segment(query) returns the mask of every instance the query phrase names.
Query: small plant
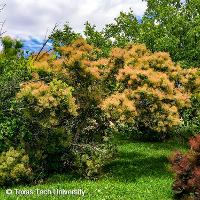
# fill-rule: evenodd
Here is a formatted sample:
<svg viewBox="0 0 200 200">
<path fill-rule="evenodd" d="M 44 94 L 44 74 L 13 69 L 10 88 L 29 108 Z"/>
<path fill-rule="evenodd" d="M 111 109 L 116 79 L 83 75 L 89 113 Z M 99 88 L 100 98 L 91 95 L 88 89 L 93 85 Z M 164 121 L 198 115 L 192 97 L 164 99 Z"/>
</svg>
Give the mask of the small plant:
<svg viewBox="0 0 200 200">
<path fill-rule="evenodd" d="M 175 180 L 173 186 L 173 190 L 175 194 L 175 198 L 178 199 L 191 199 L 196 200 L 200 199 L 200 135 L 196 135 L 198 136 L 192 137 L 189 141 L 190 149 L 188 153 L 184 154 L 183 154 L 179 152 L 174 152 L 170 159 L 170 160 L 172 164 L 172 170 L 175 174 Z"/>
<path fill-rule="evenodd" d="M 0 185 L 10 185 L 16 183 L 23 182 L 23 183 L 31 181 L 32 173 L 32 171 L 30 167 L 29 166 L 29 157 L 26 155 L 24 150 L 15 150 L 15 149 L 11 147 L 7 152 L 3 152 L 0 156 Z"/>
<path fill-rule="evenodd" d="M 114 149 L 112 145 L 101 144 L 97 145 L 88 144 L 84 145 L 85 144 L 77 146 L 76 146 L 73 151 L 74 158 L 74 165 L 77 170 L 76 170 L 80 175 L 85 177 L 88 178 L 95 178 L 101 175 L 102 173 L 103 166 L 108 163 L 113 158 L 114 154 Z"/>
</svg>

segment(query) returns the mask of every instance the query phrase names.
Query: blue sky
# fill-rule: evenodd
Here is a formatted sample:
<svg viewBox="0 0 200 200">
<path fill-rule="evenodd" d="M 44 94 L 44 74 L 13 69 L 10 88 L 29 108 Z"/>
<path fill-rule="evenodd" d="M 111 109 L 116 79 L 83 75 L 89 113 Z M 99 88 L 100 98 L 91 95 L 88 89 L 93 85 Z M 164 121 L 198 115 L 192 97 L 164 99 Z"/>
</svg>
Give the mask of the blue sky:
<svg viewBox="0 0 200 200">
<path fill-rule="evenodd" d="M 25 47 L 27 48 L 36 49 L 40 47 L 42 41 L 45 37 L 45 35 L 49 33 L 57 22 L 61 28 L 65 22 L 69 22 L 69 25 L 77 32 L 82 32 L 84 27 L 84 23 L 88 20 L 91 24 L 95 24 L 99 30 L 106 24 L 112 22 L 114 18 L 118 16 L 120 11 L 128 11 L 130 7 L 134 12 L 136 16 L 142 16 L 146 8 L 146 3 L 141 0 L 5 0 L 6 5 L 5 9 L 1 13 L 1 19 L 6 21 L 4 29 L 6 30 L 6 34 L 16 38 L 19 38 L 25 41 Z"/>
</svg>

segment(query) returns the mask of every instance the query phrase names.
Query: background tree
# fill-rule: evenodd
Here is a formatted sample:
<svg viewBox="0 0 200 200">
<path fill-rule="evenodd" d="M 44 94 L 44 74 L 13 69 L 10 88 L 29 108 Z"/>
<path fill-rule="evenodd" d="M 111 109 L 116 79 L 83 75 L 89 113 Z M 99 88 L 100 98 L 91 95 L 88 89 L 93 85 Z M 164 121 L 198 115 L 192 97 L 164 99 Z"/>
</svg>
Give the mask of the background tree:
<svg viewBox="0 0 200 200">
<path fill-rule="evenodd" d="M 0 54 L 0 152 L 1 152 L 11 146 L 15 147 L 19 145 L 20 138 L 18 137 L 21 133 L 26 132 L 24 125 L 24 122 L 21 117 L 22 117 L 20 112 L 18 112 L 15 106 L 15 95 L 19 90 L 21 82 L 28 80 L 32 77 L 27 67 L 29 60 L 23 57 L 22 51 L 21 49 L 22 45 L 20 41 L 14 40 L 9 37 L 2 37 L 3 50 Z"/>
<path fill-rule="evenodd" d="M 147 0 L 147 9 L 142 19 L 141 28 L 140 41 L 145 44 L 153 51 L 165 51 L 169 52 L 171 56 L 174 61 L 181 61 L 183 65 L 190 66 L 197 66 L 200 64 L 199 55 L 199 38 L 199 2 L 194 0 L 192 1 L 187 1 L 183 2 L 179 0 L 162 1 L 156 0 Z"/>
<path fill-rule="evenodd" d="M 79 37 L 80 37 L 80 34 L 74 32 L 71 27 L 70 27 L 68 23 L 65 23 L 63 29 L 61 30 L 57 29 L 53 30 L 52 34 L 48 37 L 52 40 L 53 44 L 53 47 L 56 48 L 61 46 L 68 45 L 73 42 L 73 41 Z"/>
<path fill-rule="evenodd" d="M 164 1 L 156 0 L 146 0 L 147 4 L 147 8 L 142 19 L 136 17 L 132 10 L 128 12 L 120 12 L 119 16 L 115 18 L 113 23 L 108 24 L 100 31 L 95 30 L 95 26 L 91 26 L 87 21 L 85 28 L 85 35 L 88 41 L 95 46 L 100 48 L 109 50 L 111 46 L 117 46 L 122 47 L 131 42 L 138 43 L 144 43 L 152 51 L 162 51 L 169 52 L 174 62 L 181 62 L 182 66 L 188 67 L 193 66 L 198 67 L 200 64 L 199 56 L 200 48 L 200 36 L 199 32 L 200 28 L 199 24 L 200 18 L 199 19 L 200 9 L 198 0 L 185 1 L 177 0 L 162 0 Z"/>
<path fill-rule="evenodd" d="M 84 34 L 86 37 L 87 42 L 102 50 L 103 55 L 108 55 L 110 50 L 113 45 L 113 44 L 112 40 L 108 37 L 104 31 L 98 31 L 97 32 L 95 24 L 93 27 L 89 22 L 86 22 L 85 27 Z"/>
<path fill-rule="evenodd" d="M 105 27 L 103 31 L 107 39 L 108 38 L 113 40 L 114 47 L 115 46 L 122 47 L 131 42 L 138 42 L 139 32 L 139 20 L 138 20 L 133 12 L 134 11 L 130 9 L 130 11 L 126 13 L 121 11 L 118 17 L 114 19 L 114 23 L 108 24 Z"/>
</svg>

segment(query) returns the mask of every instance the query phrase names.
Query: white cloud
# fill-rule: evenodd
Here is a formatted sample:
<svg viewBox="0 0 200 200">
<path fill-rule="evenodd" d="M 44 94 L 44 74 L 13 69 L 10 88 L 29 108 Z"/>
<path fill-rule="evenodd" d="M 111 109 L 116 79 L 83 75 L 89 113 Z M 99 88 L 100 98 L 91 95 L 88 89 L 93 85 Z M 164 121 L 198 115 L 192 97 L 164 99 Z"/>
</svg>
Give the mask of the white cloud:
<svg viewBox="0 0 200 200">
<path fill-rule="evenodd" d="M 146 3 L 141 0 L 7 0 L 6 7 L 1 14 L 2 19 L 6 18 L 6 22 L 5 29 L 8 35 L 22 37 L 34 36 L 35 37 L 44 37 L 46 33 L 47 29 L 51 30 L 56 23 L 63 24 L 68 21 L 75 31 L 82 32 L 84 27 L 84 23 L 88 21 L 96 25 L 100 29 L 107 23 L 112 22 L 114 18 L 118 16 L 120 11 L 128 11 L 130 7 L 137 16 L 142 16 L 146 8 Z"/>
</svg>

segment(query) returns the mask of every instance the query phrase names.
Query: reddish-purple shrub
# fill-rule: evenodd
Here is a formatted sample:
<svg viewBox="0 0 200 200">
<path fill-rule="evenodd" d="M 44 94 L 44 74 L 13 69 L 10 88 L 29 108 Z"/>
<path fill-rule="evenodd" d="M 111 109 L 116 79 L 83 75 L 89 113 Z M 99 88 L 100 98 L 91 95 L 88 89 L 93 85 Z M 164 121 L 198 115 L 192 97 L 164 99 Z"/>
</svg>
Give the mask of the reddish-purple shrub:
<svg viewBox="0 0 200 200">
<path fill-rule="evenodd" d="M 175 180 L 173 184 L 173 190 L 175 194 L 175 198 L 178 199 L 185 199 L 200 200 L 200 135 L 196 135 L 198 136 L 193 137 L 189 140 L 190 150 L 185 154 L 183 154 L 179 152 L 175 152 L 171 155 L 170 160 L 171 164 L 172 164 L 171 168 L 172 170 L 175 174 Z"/>
<path fill-rule="evenodd" d="M 189 140 L 189 144 L 192 150 L 199 152 L 200 152 L 200 135 L 195 136 L 197 137 L 193 137 Z"/>
</svg>

